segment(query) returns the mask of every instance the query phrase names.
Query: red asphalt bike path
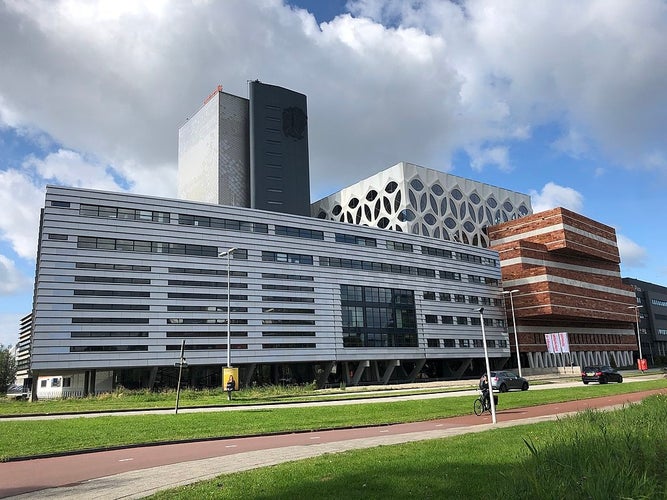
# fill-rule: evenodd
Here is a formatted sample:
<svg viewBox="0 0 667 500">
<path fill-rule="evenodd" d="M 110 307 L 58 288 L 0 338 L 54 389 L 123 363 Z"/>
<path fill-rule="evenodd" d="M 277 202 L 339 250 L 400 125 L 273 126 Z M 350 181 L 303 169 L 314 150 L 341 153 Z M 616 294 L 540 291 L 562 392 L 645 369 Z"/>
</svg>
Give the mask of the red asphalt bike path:
<svg viewBox="0 0 667 500">
<path fill-rule="evenodd" d="M 173 444 L 134 447 L 121 449 L 0 463 L 0 498 L 13 496 L 45 489 L 76 485 L 89 480 L 132 471 L 216 457 L 229 456 L 232 462 L 234 455 L 246 452 L 275 449 L 293 446 L 303 446 L 393 435 L 398 435 L 491 424 L 491 415 L 486 413 L 479 417 L 474 414 L 428 421 L 378 426 L 292 433 L 261 436 L 229 438 Z M 653 394 L 667 394 L 667 390 L 663 389 L 588 399 L 497 411 L 497 423 L 562 415 L 593 408 L 607 408 L 640 401 Z"/>
</svg>

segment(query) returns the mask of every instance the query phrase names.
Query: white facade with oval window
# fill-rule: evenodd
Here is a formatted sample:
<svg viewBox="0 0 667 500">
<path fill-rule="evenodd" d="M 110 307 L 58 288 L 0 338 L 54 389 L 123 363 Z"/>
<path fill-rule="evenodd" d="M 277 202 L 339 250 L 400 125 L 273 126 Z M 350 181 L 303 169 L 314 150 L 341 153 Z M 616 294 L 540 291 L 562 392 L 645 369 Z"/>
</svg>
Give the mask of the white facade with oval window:
<svg viewBox="0 0 667 500">
<path fill-rule="evenodd" d="M 484 227 L 512 220 L 532 213 L 530 196 L 405 162 L 402 162 L 316 202 L 311 205 L 311 214 L 317 218 L 383 228 L 486 248 L 490 244 Z"/>
</svg>

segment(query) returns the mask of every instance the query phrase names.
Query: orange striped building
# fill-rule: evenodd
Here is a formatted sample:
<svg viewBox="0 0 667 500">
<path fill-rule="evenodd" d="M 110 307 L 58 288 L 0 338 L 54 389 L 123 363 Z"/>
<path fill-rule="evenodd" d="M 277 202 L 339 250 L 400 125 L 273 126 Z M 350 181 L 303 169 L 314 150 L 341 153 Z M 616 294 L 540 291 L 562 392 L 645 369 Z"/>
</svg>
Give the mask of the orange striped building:
<svg viewBox="0 0 667 500">
<path fill-rule="evenodd" d="M 633 288 L 621 282 L 619 257 L 615 229 L 563 208 L 556 208 L 489 227 L 488 232 L 491 248 L 499 252 L 503 285 L 505 291 L 516 290 L 512 295 L 522 365 L 531 368 L 543 368 L 566 365 L 612 364 L 618 366 L 634 365 L 633 352 L 638 348 L 633 327 L 635 316 L 631 307 L 637 304 Z M 548 354 L 544 334 L 568 332 L 571 353 L 560 356 Z M 510 301 L 506 300 L 508 318 L 511 318 Z M 514 350 L 513 329 L 510 336 Z"/>
</svg>

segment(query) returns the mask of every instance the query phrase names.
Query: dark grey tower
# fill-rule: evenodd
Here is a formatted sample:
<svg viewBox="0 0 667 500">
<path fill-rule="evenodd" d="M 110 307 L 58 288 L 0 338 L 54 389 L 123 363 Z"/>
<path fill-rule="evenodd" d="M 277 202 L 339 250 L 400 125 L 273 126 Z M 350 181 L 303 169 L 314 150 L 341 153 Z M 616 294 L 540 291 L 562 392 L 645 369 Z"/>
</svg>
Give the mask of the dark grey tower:
<svg viewBox="0 0 667 500">
<path fill-rule="evenodd" d="M 249 127 L 250 145 L 250 190 L 251 208 L 308 216 L 310 215 L 309 153 L 308 148 L 307 100 L 305 95 L 280 87 L 253 81 L 250 85 Z"/>
<path fill-rule="evenodd" d="M 249 84 L 249 99 L 225 93 L 220 86 L 207 98 L 203 105 L 179 130 L 178 187 L 179 198 L 195 201 L 259 209 L 277 212 L 310 216 L 309 162 L 306 96 L 284 88 L 255 81 Z"/>
</svg>

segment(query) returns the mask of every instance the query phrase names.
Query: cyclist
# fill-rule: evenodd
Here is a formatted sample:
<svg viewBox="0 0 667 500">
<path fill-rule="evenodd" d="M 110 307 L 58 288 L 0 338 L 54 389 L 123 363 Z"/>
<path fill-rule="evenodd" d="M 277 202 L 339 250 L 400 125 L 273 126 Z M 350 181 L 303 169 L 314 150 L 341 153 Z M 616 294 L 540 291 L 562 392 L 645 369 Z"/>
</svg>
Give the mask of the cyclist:
<svg viewBox="0 0 667 500">
<path fill-rule="evenodd" d="M 485 372 L 480 379 L 479 384 L 479 388 L 482 393 L 482 398 L 483 404 L 485 409 L 490 408 L 489 387 L 488 380 Z"/>
</svg>

